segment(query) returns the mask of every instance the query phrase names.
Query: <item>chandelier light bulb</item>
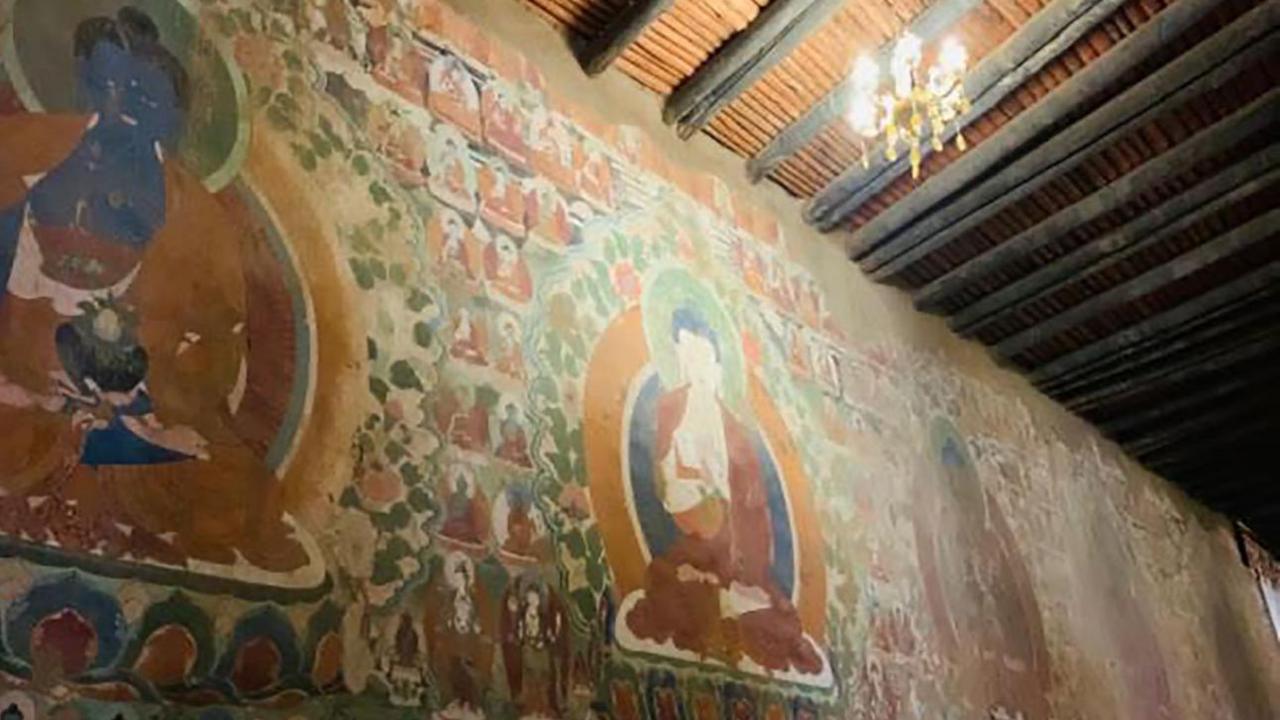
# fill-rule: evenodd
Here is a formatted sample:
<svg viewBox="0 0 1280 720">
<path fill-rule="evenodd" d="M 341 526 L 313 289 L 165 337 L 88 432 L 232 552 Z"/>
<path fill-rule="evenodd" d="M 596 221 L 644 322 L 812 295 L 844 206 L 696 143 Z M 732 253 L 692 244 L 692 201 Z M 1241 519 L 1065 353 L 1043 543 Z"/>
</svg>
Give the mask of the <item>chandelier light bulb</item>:
<svg viewBox="0 0 1280 720">
<path fill-rule="evenodd" d="M 861 94 L 874 94 L 880 82 L 880 69 L 872 58 L 868 55 L 864 54 L 856 60 L 853 70 L 852 77 L 854 88 Z"/>
<path fill-rule="evenodd" d="M 947 126 L 952 125 L 957 147 L 962 151 L 967 148 L 958 119 L 970 108 L 962 84 L 968 60 L 966 49 L 955 37 L 948 37 L 941 42 L 933 62 L 923 68 L 923 40 L 908 31 L 893 46 L 888 71 L 891 88 L 881 92 L 881 69 L 870 56 L 859 57 L 853 66 L 849 81 L 852 92 L 847 118 L 853 130 L 865 139 L 880 138 L 885 159 L 892 163 L 898 159 L 900 144 L 907 149 L 913 178 L 919 177 L 926 146 L 936 153 L 942 150 Z M 869 166 L 868 147 L 862 145 L 862 162 L 865 168 Z"/>
<path fill-rule="evenodd" d="M 954 36 L 946 38 L 942 41 L 939 52 L 939 62 L 942 72 L 946 74 L 962 74 L 967 66 L 968 58 L 966 49 Z"/>
<path fill-rule="evenodd" d="M 895 45 L 891 62 L 891 73 L 893 78 L 895 94 L 901 97 L 908 97 L 911 93 L 914 80 L 913 75 L 916 68 L 921 63 L 923 46 L 922 39 L 907 31 Z"/>
</svg>

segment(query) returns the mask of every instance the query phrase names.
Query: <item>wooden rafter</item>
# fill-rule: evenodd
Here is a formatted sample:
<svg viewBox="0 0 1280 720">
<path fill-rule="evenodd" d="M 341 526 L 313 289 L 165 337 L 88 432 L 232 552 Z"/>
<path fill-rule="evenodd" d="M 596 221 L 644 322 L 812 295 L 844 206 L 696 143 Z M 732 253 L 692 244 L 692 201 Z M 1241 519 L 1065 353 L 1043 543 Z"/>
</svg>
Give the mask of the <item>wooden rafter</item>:
<svg viewBox="0 0 1280 720">
<path fill-rule="evenodd" d="M 687 139 L 704 126 L 723 107 L 734 100 L 842 7 L 846 0 L 773 0 L 746 29 L 736 35 L 668 97 L 663 114 L 665 122 L 678 125 L 679 136 Z"/>
<path fill-rule="evenodd" d="M 1113 438 L 1121 438 L 1141 428 L 1157 425 L 1169 417 L 1175 417 L 1197 408 L 1245 393 L 1255 392 L 1260 383 L 1270 383 L 1280 371 L 1280 367 L 1268 366 L 1238 371 L 1220 381 L 1207 384 L 1184 393 L 1172 393 L 1155 402 L 1145 404 L 1142 410 L 1111 419 L 1098 422 L 1097 427 Z"/>
<path fill-rule="evenodd" d="M 1142 215 L 1101 239 L 1088 243 L 962 308 L 948 318 L 949 326 L 963 336 L 973 336 L 989 325 L 1006 318 L 1020 306 L 1040 301 L 1104 262 L 1113 264 L 1151 248 L 1262 189 L 1280 180 L 1280 142 L 1237 163 Z M 1142 166 L 1137 172 L 1161 164 L 1170 175 L 1175 169 L 1188 167 L 1171 163 L 1170 157 L 1181 161 L 1182 149 L 1198 141 L 1193 140 Z M 1111 184 L 1091 197 L 1110 195 L 1110 210 L 1132 200 L 1133 192 L 1117 193 Z M 1029 236 L 1022 255 L 1031 256 L 1053 239 L 1046 233 L 1042 236 Z M 929 308 L 946 300 L 926 294 L 927 287 L 919 293 L 918 302 Z M 1021 244 L 1021 234 L 999 247 Z"/>
<path fill-rule="evenodd" d="M 1271 397 L 1264 393 L 1252 393 L 1234 403 L 1226 404 L 1204 413 L 1163 426 L 1125 444 L 1126 450 L 1145 462 L 1156 457 L 1168 457 L 1168 450 L 1177 450 L 1179 446 L 1200 442 L 1217 432 L 1230 431 L 1241 421 L 1249 422 L 1264 417 L 1275 419 L 1277 412 Z"/>
<path fill-rule="evenodd" d="M 1274 432 L 1271 417 L 1263 416 L 1253 421 L 1245 421 L 1226 430 L 1162 453 L 1153 453 L 1146 462 L 1147 466 L 1168 477 L 1179 479 L 1182 484 L 1202 498 L 1216 500 L 1222 497 L 1221 491 L 1242 490 L 1246 484 L 1242 481 L 1224 482 L 1218 474 L 1222 470 L 1230 470 L 1232 466 L 1242 469 L 1253 466 L 1257 459 L 1252 453 L 1242 458 L 1242 462 L 1229 463 L 1225 467 L 1220 455 L 1209 451 L 1229 448 L 1235 452 L 1252 450 L 1259 455 L 1269 455 L 1275 441 L 1270 437 Z"/>
<path fill-rule="evenodd" d="M 1246 364 L 1280 349 L 1280 337 L 1269 327 L 1262 331 L 1245 336 L 1243 341 L 1230 337 L 1221 338 L 1222 342 L 1192 353 L 1180 360 L 1130 365 L 1121 373 L 1086 393 L 1058 397 L 1068 408 L 1078 413 L 1089 413 L 1122 398 L 1160 388 L 1178 385 L 1238 365 Z"/>
<path fill-rule="evenodd" d="M 1269 120 L 1280 121 L 1280 101 L 1270 115 L 1251 105 L 1205 130 L 1078 202 L 1063 209 L 1036 225 L 940 276 L 914 293 L 917 309 L 933 311 L 942 306 L 946 299 L 969 284 L 995 272 L 1008 263 L 1031 257 L 1072 231 L 1125 206 L 1187 168 L 1222 155 L 1243 138 L 1266 128 Z M 1144 240 L 1141 245 L 1150 246 L 1152 231 L 1168 213 L 1155 209 L 1134 221 L 1132 234 L 1110 236 L 1109 241 L 1116 242 Z M 1257 156 L 1248 157 L 1240 163 L 1251 168 L 1280 163 L 1280 143 Z M 1184 218 L 1159 234 L 1168 238 L 1193 223 Z M 1176 208 L 1185 205 L 1178 196 L 1170 200 Z M 1276 46 L 1280 50 L 1280 32 L 1276 37 Z M 1204 217 L 1204 212 L 1192 212 L 1193 216 Z M 1273 176 L 1269 176 L 1259 187 L 1264 187 Z M 1223 202 L 1213 202 L 1212 206 L 1223 207 Z"/>
<path fill-rule="evenodd" d="M 1136 325 L 1124 329 L 1067 353 L 1031 371 L 1030 376 L 1033 382 L 1040 385 L 1055 381 L 1095 362 L 1122 354 L 1159 336 L 1178 329 L 1200 318 L 1275 291 L 1280 280 L 1280 259 L 1263 265 L 1243 276 L 1221 285 L 1188 301 L 1164 311 Z"/>
<path fill-rule="evenodd" d="M 1071 112 L 1083 97 L 1093 96 L 1100 88 L 1094 84 L 1116 66 L 1128 67 L 1127 53 L 1120 52 L 1126 43 L 1148 37 L 1142 32 L 1159 26 L 1164 12 L 1099 60 L 1061 85 L 1042 101 L 1007 124 L 999 133 L 963 156 L 902 201 L 862 228 L 861 241 L 874 248 L 860 262 L 877 279 L 889 278 L 1069 170 L 1084 159 L 1162 115 L 1214 89 L 1275 53 L 1279 43 L 1275 30 L 1280 21 L 1280 0 L 1267 1 L 1136 84 L 1039 146 L 1009 162 L 1017 151 Z M 1169 12 L 1195 0 L 1175 2 Z"/>
<path fill-rule="evenodd" d="M 1219 261 L 1237 254 L 1255 245 L 1272 241 L 1280 234 L 1280 207 L 1258 217 L 1166 263 L 1157 266 L 1122 284 L 1095 295 L 1037 325 L 1010 336 L 995 346 L 996 352 L 1005 357 L 1012 358 L 1104 312 L 1135 301 L 1179 280 L 1190 276 Z"/>
<path fill-rule="evenodd" d="M 633 43 L 637 40 L 652 23 L 672 6 L 674 0 L 634 0 L 597 36 L 581 44 L 576 53 L 581 66 L 590 75 L 597 75 L 603 72 Z"/>
<path fill-rule="evenodd" d="M 1254 333 L 1262 326 L 1269 326 L 1280 314 L 1280 292 L 1264 287 L 1258 294 L 1244 296 L 1211 309 L 1166 332 L 1157 333 L 1125 346 L 1110 354 L 1101 355 L 1088 362 L 1082 363 L 1055 377 L 1038 379 L 1037 387 L 1055 398 L 1068 399 L 1090 391 L 1105 383 L 1120 379 L 1134 370 L 1141 370 L 1160 364 L 1175 363 L 1213 347 L 1232 344 L 1230 338 Z"/>
<path fill-rule="evenodd" d="M 846 113 L 853 96 L 853 86 L 848 80 L 834 88 L 800 117 L 785 128 L 763 149 L 748 162 L 748 173 L 753 183 L 761 180 L 786 159 L 806 145 L 826 126 Z M 913 20 L 906 30 L 927 41 L 940 35 L 955 24 L 981 2 L 981 0 L 936 0 Z M 893 43 L 886 43 L 877 49 L 872 58 L 878 68 L 887 68 L 893 47 Z M 1070 7 L 1096 5 L 1100 0 L 1059 0 L 1056 4 Z M 967 84 L 978 86 L 980 73 L 975 72 Z M 1056 15 L 1060 22 L 1066 22 L 1068 18 Z M 1106 0 L 1107 4 L 1119 4 L 1114 0 Z M 988 75 L 995 76 L 994 66 Z M 1046 21 L 1037 24 L 1048 26 Z M 884 156 L 882 151 L 876 157 Z M 1035 16 L 1039 19 L 1044 13 Z"/>
</svg>

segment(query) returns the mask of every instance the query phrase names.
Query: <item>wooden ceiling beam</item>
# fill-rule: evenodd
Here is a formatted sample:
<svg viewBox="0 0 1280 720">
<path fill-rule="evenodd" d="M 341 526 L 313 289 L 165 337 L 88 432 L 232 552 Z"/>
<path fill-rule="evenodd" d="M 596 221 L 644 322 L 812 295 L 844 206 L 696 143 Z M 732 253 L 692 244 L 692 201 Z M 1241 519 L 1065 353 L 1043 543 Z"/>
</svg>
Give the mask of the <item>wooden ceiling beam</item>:
<svg viewBox="0 0 1280 720">
<path fill-rule="evenodd" d="M 1122 382 L 1136 371 L 1180 366 L 1179 363 L 1187 363 L 1211 350 L 1232 346 L 1244 338 L 1253 338 L 1262 333 L 1273 333 L 1272 324 L 1280 313 L 1280 289 L 1265 288 L 1256 296 L 1247 296 L 1213 309 L 1168 332 L 1158 333 L 1079 366 L 1058 377 L 1038 384 L 1042 391 L 1060 401 L 1103 388 L 1109 383 Z"/>
<path fill-rule="evenodd" d="M 1265 446 L 1268 438 L 1274 436 L 1280 420 L 1267 414 L 1254 418 L 1244 418 L 1224 429 L 1187 438 L 1182 442 L 1169 445 L 1149 453 L 1141 462 L 1148 469 L 1186 488 L 1202 492 L 1214 484 L 1213 478 L 1225 461 L 1238 460 Z"/>
<path fill-rule="evenodd" d="M 852 83 L 847 79 L 830 91 L 799 118 L 785 128 L 747 163 L 748 174 L 752 182 L 759 182 L 797 151 L 806 146 L 831 122 L 844 116 L 853 99 L 854 91 Z M 942 35 L 983 0 L 935 0 L 910 23 L 906 29 L 927 42 Z M 1066 17 L 1064 10 L 1054 15 L 1056 26 L 1051 28 L 1060 31 L 1063 24 L 1078 17 L 1080 8 L 1087 8 L 1098 4 L 1099 0 L 1057 0 L 1055 6 L 1071 7 L 1077 13 Z M 983 64 L 966 78 L 966 86 L 977 87 L 981 79 L 989 76 L 993 79 L 985 84 L 988 88 L 996 79 L 996 66 Z M 893 41 L 879 47 L 871 57 L 878 67 L 887 69 L 893 48 Z M 875 172 L 881 172 L 888 161 L 877 161 Z M 1002 76 L 1010 71 L 1006 63 L 998 69 Z M 1037 18 L 1052 11 L 1047 9 L 1037 14 Z M 1119 4 L 1119 0 L 1105 0 L 1107 4 Z M 873 157 L 883 158 L 882 147 L 880 153 L 873 153 Z M 1052 23 L 1041 22 L 1037 25 L 1047 26 Z"/>
<path fill-rule="evenodd" d="M 1275 292 L 1280 281 L 1280 260 L 1267 263 L 1246 274 L 1143 321 L 1067 353 L 1029 371 L 1029 376 L 1034 384 L 1041 386 L 1073 373 L 1077 369 L 1108 357 L 1128 353 L 1143 342 L 1177 329 L 1203 316 L 1228 307 L 1247 302 L 1259 296 Z"/>
<path fill-rule="evenodd" d="M 1271 439 L 1277 428 L 1267 417 L 1257 422 L 1246 422 L 1227 431 L 1210 437 L 1194 446 L 1194 452 L 1173 454 L 1165 459 L 1147 463 L 1148 468 L 1188 489 L 1213 497 L 1213 490 L 1221 485 L 1231 488 L 1233 484 L 1223 483 L 1216 478 L 1222 471 L 1243 470 L 1253 467 L 1257 462 L 1256 458 L 1269 454 L 1275 441 Z M 1223 450 L 1231 450 L 1228 462 L 1223 464 Z M 1233 487 L 1241 489 L 1242 483 Z"/>
<path fill-rule="evenodd" d="M 996 344 L 994 348 L 997 353 L 1007 358 L 1012 358 L 1087 321 L 1100 314 L 1132 302 L 1173 283 L 1192 275 L 1219 261 L 1244 251 L 1257 244 L 1268 242 L 1280 235 L 1280 207 L 1232 229 L 1216 238 L 1151 269 L 1124 283 L 1092 296 L 1036 325 L 1015 334 Z M 1280 99 L 1280 89 L 1276 93 Z"/>
<path fill-rule="evenodd" d="M 1129 453 L 1145 463 L 1160 450 L 1180 448 L 1184 451 L 1228 425 L 1234 425 L 1240 422 L 1275 422 L 1277 410 L 1274 406 L 1274 399 L 1267 393 L 1253 393 L 1239 401 L 1157 429 L 1121 444 Z"/>
<path fill-rule="evenodd" d="M 947 299 L 973 282 L 998 271 L 1006 264 L 1035 256 L 1072 231 L 1123 207 L 1194 165 L 1223 155 L 1244 138 L 1268 127 L 1268 122 L 1280 118 L 1280 110 L 1270 117 L 1251 104 L 1102 188 L 1080 201 L 1070 205 L 1023 232 L 958 266 L 919 289 L 913 296 L 917 309 L 933 312 L 944 306 Z M 1110 244 L 1099 249 L 1113 253 L 1134 243 L 1138 244 L 1116 260 L 1130 256 L 1142 248 L 1151 246 L 1154 235 L 1167 237 L 1186 228 L 1204 217 L 1261 188 L 1280 176 L 1280 172 L 1272 172 L 1262 179 L 1211 203 L 1190 204 L 1231 178 L 1216 176 L 1205 183 L 1209 187 L 1176 195 L 1167 203 L 1147 212 L 1102 241 Z M 1238 174 L 1257 174 L 1280 165 L 1280 142 L 1259 153 L 1253 154 L 1239 162 Z M 1049 265 L 1063 278 L 1078 277 L 1076 263 L 1060 258 Z M 1195 210 L 1178 222 L 1170 223 L 1189 210 Z M 1280 33 L 1276 33 L 1275 46 L 1280 53 Z"/>
<path fill-rule="evenodd" d="M 633 0 L 633 2 L 620 12 L 599 35 L 581 43 L 576 52 L 579 62 L 587 74 L 594 76 L 603 72 L 637 40 L 654 21 L 673 6 L 674 0 Z"/>
<path fill-rule="evenodd" d="M 1082 100 L 1104 89 L 1096 83 L 1114 68 L 1131 69 L 1129 53 L 1119 51 L 1127 42 L 1146 37 L 1142 32 L 1157 29 L 1170 12 L 1198 0 L 1180 0 L 1102 57 L 1069 79 L 1034 106 L 1015 117 L 997 132 L 862 228 L 858 235 L 871 250 L 858 262 L 875 279 L 883 281 L 987 221 L 1008 206 L 1027 197 L 1089 157 L 1167 113 L 1223 85 L 1247 69 L 1274 56 L 1280 43 L 1280 0 L 1268 0 L 1164 66 L 1139 80 L 1113 99 L 1018 157 L 1018 153 L 1073 115 Z"/>
<path fill-rule="evenodd" d="M 666 124 L 676 124 L 679 137 L 687 139 L 703 127 L 726 105 L 732 102 L 842 7 L 847 0 L 775 0 L 768 4 L 750 25 L 732 38 L 668 97 L 664 107 L 663 117 Z"/>
<path fill-rule="evenodd" d="M 1280 180 L 1280 142 L 1244 159 L 1140 216 L 1110 234 L 1086 244 L 962 308 L 948 318 L 949 327 L 963 336 L 972 337 L 991 324 L 1007 319 L 1021 307 L 1047 298 L 1102 264 L 1115 264 L 1155 246 Z M 1140 167 L 1133 175 L 1158 165 L 1169 176 L 1189 166 L 1172 164 L 1169 158 L 1185 157 L 1180 150 L 1202 142 L 1201 134 Z M 1130 191 L 1123 194 L 1111 191 L 1114 186 L 1125 184 L 1126 176 L 1076 205 L 1084 204 L 1096 196 L 1111 195 L 1114 201 L 1102 212 L 1109 212 L 1131 201 L 1136 191 L 1130 184 Z M 1042 240 L 1030 235 L 1020 256 L 1031 257 L 1059 236 L 1061 231 L 1047 229 Z M 922 290 L 917 301 L 927 309 L 935 309 L 949 298 L 928 295 Z M 1046 225 L 1047 221 L 1001 245 L 997 249 L 1022 243 L 1021 237 Z M 959 288 L 953 287 L 938 291 L 948 293 Z M 1049 220 L 1068 213 L 1069 207 Z"/>
<path fill-rule="evenodd" d="M 1123 444 L 1125 436 L 1143 428 L 1159 425 L 1161 421 L 1203 406 L 1207 403 L 1220 401 L 1246 391 L 1256 391 L 1261 388 L 1270 387 L 1270 383 L 1280 371 L 1280 363 L 1272 365 L 1241 370 L 1229 376 L 1186 392 L 1171 392 L 1159 400 L 1145 405 L 1141 411 L 1126 413 L 1112 419 L 1096 422 L 1096 426 L 1106 434 Z"/>
<path fill-rule="evenodd" d="M 1057 396 L 1058 401 L 1077 414 L 1088 414 L 1120 398 L 1151 391 L 1158 388 L 1185 383 L 1210 374 L 1222 372 L 1236 366 L 1245 364 L 1280 350 L 1280 335 L 1272 327 L 1248 336 L 1236 344 L 1231 343 L 1232 337 L 1226 337 L 1224 345 L 1216 345 L 1175 362 L 1154 364 L 1146 370 L 1122 375 L 1086 393 L 1068 397 Z"/>
</svg>

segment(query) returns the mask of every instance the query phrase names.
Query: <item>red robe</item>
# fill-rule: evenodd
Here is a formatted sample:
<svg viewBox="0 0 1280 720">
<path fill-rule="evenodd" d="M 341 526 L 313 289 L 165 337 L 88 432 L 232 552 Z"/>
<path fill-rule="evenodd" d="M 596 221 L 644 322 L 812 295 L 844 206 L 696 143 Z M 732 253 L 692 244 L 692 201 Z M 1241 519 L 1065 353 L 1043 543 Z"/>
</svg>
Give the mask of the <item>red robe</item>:
<svg viewBox="0 0 1280 720">
<path fill-rule="evenodd" d="M 659 642 L 671 641 L 680 649 L 717 658 L 733 666 L 745 655 L 763 667 L 776 670 L 795 668 L 803 672 L 818 673 L 823 663 L 805 636 L 794 606 L 769 573 L 774 559 L 771 509 L 759 460 L 748 429 L 722 406 L 721 411 L 729 467 L 728 476 L 729 500 L 708 500 L 674 518 L 682 533 L 664 554 L 654 557 L 647 571 L 645 594 L 626 619 L 635 635 Z M 686 411 L 689 390 L 687 385 L 665 394 L 658 402 L 654 458 L 663 458 L 673 449 L 674 433 Z M 733 617 L 725 617 L 720 606 L 720 591 L 728 589 L 735 583 L 764 589 L 771 605 Z M 680 567 L 686 565 L 716 578 L 716 583 L 680 579 Z M 696 471 L 677 462 L 677 473 Z"/>
</svg>

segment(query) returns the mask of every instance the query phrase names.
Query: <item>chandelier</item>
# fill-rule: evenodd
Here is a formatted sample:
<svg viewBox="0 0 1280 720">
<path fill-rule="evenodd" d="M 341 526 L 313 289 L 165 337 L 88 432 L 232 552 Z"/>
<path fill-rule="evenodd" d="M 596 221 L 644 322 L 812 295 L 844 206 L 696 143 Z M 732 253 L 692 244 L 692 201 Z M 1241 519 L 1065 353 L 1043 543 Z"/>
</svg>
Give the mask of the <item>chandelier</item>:
<svg viewBox="0 0 1280 720">
<path fill-rule="evenodd" d="M 854 130 L 864 139 L 883 138 L 886 159 L 891 162 L 898 160 L 900 143 L 909 150 L 913 178 L 918 178 L 923 154 L 923 146 L 927 141 L 935 152 L 943 150 L 943 135 L 948 124 L 953 124 L 957 148 L 963 152 L 967 144 L 960 130 L 959 119 L 971 107 L 962 83 L 968 59 L 965 47 L 952 37 L 941 42 L 935 64 L 922 73 L 923 43 L 919 37 L 907 32 L 894 44 L 889 67 L 890 90 L 882 91 L 881 68 L 867 55 L 856 61 L 852 77 L 853 99 L 847 116 Z M 861 149 L 864 169 L 869 166 L 868 150 L 864 142 Z"/>
</svg>

